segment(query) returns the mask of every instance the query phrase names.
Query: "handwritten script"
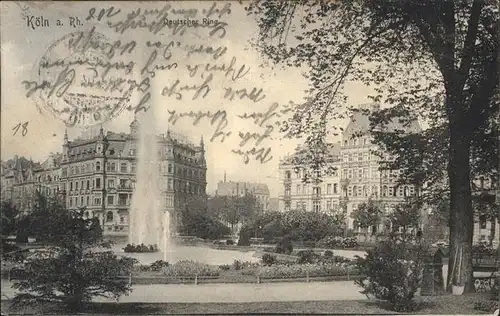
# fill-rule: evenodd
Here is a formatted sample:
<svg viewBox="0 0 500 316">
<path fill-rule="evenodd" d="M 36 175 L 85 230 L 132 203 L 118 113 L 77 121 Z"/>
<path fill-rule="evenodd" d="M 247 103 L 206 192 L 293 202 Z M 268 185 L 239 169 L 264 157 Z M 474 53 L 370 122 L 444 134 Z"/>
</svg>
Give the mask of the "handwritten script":
<svg viewBox="0 0 500 316">
<path fill-rule="evenodd" d="M 53 43 L 36 65 L 38 77 L 29 79 L 22 82 L 27 98 L 33 98 L 39 106 L 44 108 L 70 126 L 83 126 L 99 124 L 117 117 L 124 111 L 140 112 L 149 110 L 153 100 L 165 100 L 165 104 L 180 102 L 184 105 L 194 101 L 220 100 L 221 107 L 210 111 L 190 109 L 181 112 L 170 108 L 166 110 L 169 124 L 174 125 L 182 120 L 195 126 L 205 121 L 212 129 L 210 142 L 224 142 L 230 138 L 236 140 L 236 147 L 229 151 L 247 163 L 253 160 L 263 164 L 273 159 L 272 149 L 268 144 L 276 133 L 276 120 L 282 120 L 292 109 L 269 100 L 264 88 L 249 84 L 252 69 L 239 54 L 232 54 L 224 39 L 230 32 L 230 18 L 233 13 L 231 3 L 197 3 L 196 8 L 178 7 L 176 3 L 169 3 L 153 8 L 143 8 L 127 9 L 105 5 L 91 8 L 82 19 L 87 25 Z M 26 129 L 26 125 L 18 125 L 15 134 L 21 127 L 23 135 Z M 238 131 L 232 131 L 233 126 L 238 126 Z"/>
</svg>

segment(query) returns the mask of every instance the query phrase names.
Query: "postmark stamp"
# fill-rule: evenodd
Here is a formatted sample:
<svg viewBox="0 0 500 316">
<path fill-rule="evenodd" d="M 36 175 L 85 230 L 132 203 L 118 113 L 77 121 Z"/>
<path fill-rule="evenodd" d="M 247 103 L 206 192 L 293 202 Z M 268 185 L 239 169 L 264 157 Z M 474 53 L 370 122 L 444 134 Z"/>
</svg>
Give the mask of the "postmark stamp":
<svg viewBox="0 0 500 316">
<path fill-rule="evenodd" d="M 23 81 L 28 97 L 33 97 L 39 111 L 49 113 L 69 126 L 87 127 L 103 123 L 117 116 L 125 109 L 130 109 L 135 92 L 140 91 L 142 85 L 137 83 L 132 77 L 135 64 L 131 61 L 124 61 L 122 57 L 133 51 L 136 45 L 134 41 L 122 44 L 119 40 L 112 42 L 102 34 L 92 30 L 71 33 L 64 36 L 56 41 L 49 47 L 36 65 L 36 81 Z M 129 81 L 123 78 L 131 78 Z"/>
</svg>

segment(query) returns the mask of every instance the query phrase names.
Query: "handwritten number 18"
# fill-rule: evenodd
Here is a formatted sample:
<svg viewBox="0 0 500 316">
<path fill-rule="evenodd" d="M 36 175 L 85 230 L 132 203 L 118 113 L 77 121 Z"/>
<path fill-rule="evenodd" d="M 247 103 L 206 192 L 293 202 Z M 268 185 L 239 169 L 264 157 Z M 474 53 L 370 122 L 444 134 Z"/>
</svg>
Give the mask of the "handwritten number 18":
<svg viewBox="0 0 500 316">
<path fill-rule="evenodd" d="M 23 137 L 26 136 L 27 132 L 28 132 L 27 127 L 29 122 L 27 120 L 26 122 L 17 124 L 13 129 L 14 131 L 13 136 L 14 134 L 14 137 L 22 126 L 21 134 Z"/>
</svg>

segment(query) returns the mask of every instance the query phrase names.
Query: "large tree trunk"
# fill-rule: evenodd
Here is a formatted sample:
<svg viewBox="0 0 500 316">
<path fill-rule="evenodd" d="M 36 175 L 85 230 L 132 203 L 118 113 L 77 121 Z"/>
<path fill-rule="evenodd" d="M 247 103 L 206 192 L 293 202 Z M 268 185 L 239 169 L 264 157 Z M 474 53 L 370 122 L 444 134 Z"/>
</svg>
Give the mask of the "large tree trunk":
<svg viewBox="0 0 500 316">
<path fill-rule="evenodd" d="M 450 184 L 450 195 L 451 199 L 450 204 L 450 249 L 447 285 L 452 285 L 465 286 L 465 292 L 471 292 L 473 288 L 472 254 L 473 228 L 474 223 L 470 183 L 470 139 L 466 124 L 459 124 L 465 121 L 458 115 L 450 118 L 450 152 L 448 169 L 448 173 Z"/>
</svg>

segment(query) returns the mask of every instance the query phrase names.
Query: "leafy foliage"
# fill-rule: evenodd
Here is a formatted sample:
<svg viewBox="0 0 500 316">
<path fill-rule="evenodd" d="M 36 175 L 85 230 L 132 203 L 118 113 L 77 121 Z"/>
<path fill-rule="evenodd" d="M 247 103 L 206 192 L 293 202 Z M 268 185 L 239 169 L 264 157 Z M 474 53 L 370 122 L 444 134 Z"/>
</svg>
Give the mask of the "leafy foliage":
<svg viewBox="0 0 500 316">
<path fill-rule="evenodd" d="M 277 259 L 276 260 L 276 255 L 271 254 L 267 253 L 264 253 L 262 256 L 262 261 L 263 265 L 265 265 L 270 266 L 276 263 Z"/>
<path fill-rule="evenodd" d="M 312 249 L 308 249 L 306 250 L 302 250 L 297 253 L 298 257 L 297 263 L 300 264 L 311 264 L 315 262 L 318 256 Z"/>
<path fill-rule="evenodd" d="M 392 225 L 393 229 L 403 228 L 404 233 L 409 226 L 417 227 L 420 222 L 421 207 L 421 203 L 414 199 L 406 199 L 405 201 L 397 205 L 393 211 L 388 215 L 388 217 Z"/>
<path fill-rule="evenodd" d="M 363 289 L 362 294 L 372 294 L 377 298 L 391 303 L 394 310 L 400 312 L 411 311 L 414 306 L 412 300 L 422 281 L 421 276 L 424 266 L 424 259 L 427 254 L 427 249 L 420 244 L 416 244 L 406 239 L 398 240 L 392 238 L 387 241 L 381 242 L 372 250 L 368 250 L 365 258 L 358 257 L 356 263 L 361 275 L 366 276 L 363 278 L 354 282 Z"/>
<path fill-rule="evenodd" d="M 127 281 L 119 278 L 132 270 L 135 260 L 130 258 L 119 258 L 111 251 L 104 251 L 110 244 L 103 241 L 102 232 L 96 219 L 86 219 L 84 215 L 85 209 L 72 212 L 66 211 L 62 207 L 46 212 L 52 216 L 44 219 L 49 222 L 54 221 L 60 225 L 56 234 L 49 234 L 41 230 L 37 230 L 53 245 L 48 247 L 42 252 L 37 252 L 26 259 L 24 268 L 27 278 L 15 284 L 14 288 L 20 291 L 14 298 L 14 304 L 18 306 L 27 303 L 45 301 L 62 301 L 68 309 L 75 311 L 81 309 L 84 303 L 90 301 L 92 297 L 99 296 L 117 298 L 122 295 L 128 293 L 131 289 Z"/>
<path fill-rule="evenodd" d="M 365 230 L 366 231 L 370 226 L 378 225 L 381 221 L 383 213 L 373 200 L 369 200 L 368 202 L 364 202 L 359 205 L 351 214 L 351 216 L 354 220 L 357 226 Z"/>
<path fill-rule="evenodd" d="M 278 242 L 275 249 L 275 252 L 281 254 L 285 254 L 290 255 L 293 251 L 293 246 L 289 236 L 286 236 L 282 238 Z"/>
<path fill-rule="evenodd" d="M 340 234 L 344 220 L 342 214 L 328 213 L 308 212 L 304 210 L 292 210 L 286 213 L 278 212 L 267 212 L 258 217 L 253 224 L 255 231 L 267 241 L 272 241 L 285 236 L 289 236 L 293 241 L 318 241 L 327 236 L 331 235 Z"/>
<path fill-rule="evenodd" d="M 245 226 L 241 227 L 239 234 L 239 237 L 237 245 L 240 246 L 250 246 L 250 237 L 252 232 L 251 231 L 248 226 L 244 225 Z"/>
<path fill-rule="evenodd" d="M 212 212 L 208 212 L 206 201 L 203 197 L 196 197 L 189 200 L 186 207 L 183 211 L 182 216 L 182 224 L 180 228 L 180 232 L 187 235 L 194 236 L 205 239 L 218 239 L 230 234 L 230 229 L 219 220 Z"/>
<path fill-rule="evenodd" d="M 410 183 L 425 190 L 419 197 L 432 202 L 449 197 L 450 205 L 450 242 L 452 255 L 461 244 L 469 244 L 473 233 L 473 215 L 470 184 L 471 177 L 483 175 L 497 181 L 499 156 L 497 144 L 500 91 L 498 67 L 499 35 L 498 29 L 499 11 L 496 1 L 465 0 L 423 1 L 410 0 L 406 1 L 301 1 L 292 2 L 254 1 L 247 7 L 248 12 L 256 16 L 260 32 L 254 44 L 269 61 L 277 65 L 301 68 L 310 82 L 307 100 L 295 109 L 292 119 L 282 123 L 282 131 L 291 137 L 305 137 L 311 149 L 311 159 L 304 163 L 319 171 L 325 163 L 323 154 L 327 151 L 326 134 L 337 135 L 341 129 L 338 125 L 350 112 L 345 104 L 347 100 L 344 89 L 346 83 L 356 81 L 373 87 L 374 91 L 370 98 L 383 106 L 372 114 L 371 136 L 380 149 L 384 168 L 402 170 L 400 183 Z M 462 275 L 449 276 L 456 282 L 466 280 L 466 290 L 472 290 L 472 275 L 470 267 L 470 252 L 466 250 L 462 260 Z M 417 119 L 424 121 L 428 127 L 425 131 L 411 131 L 405 130 Z M 397 122 L 402 128 L 390 128 Z"/>
</svg>

